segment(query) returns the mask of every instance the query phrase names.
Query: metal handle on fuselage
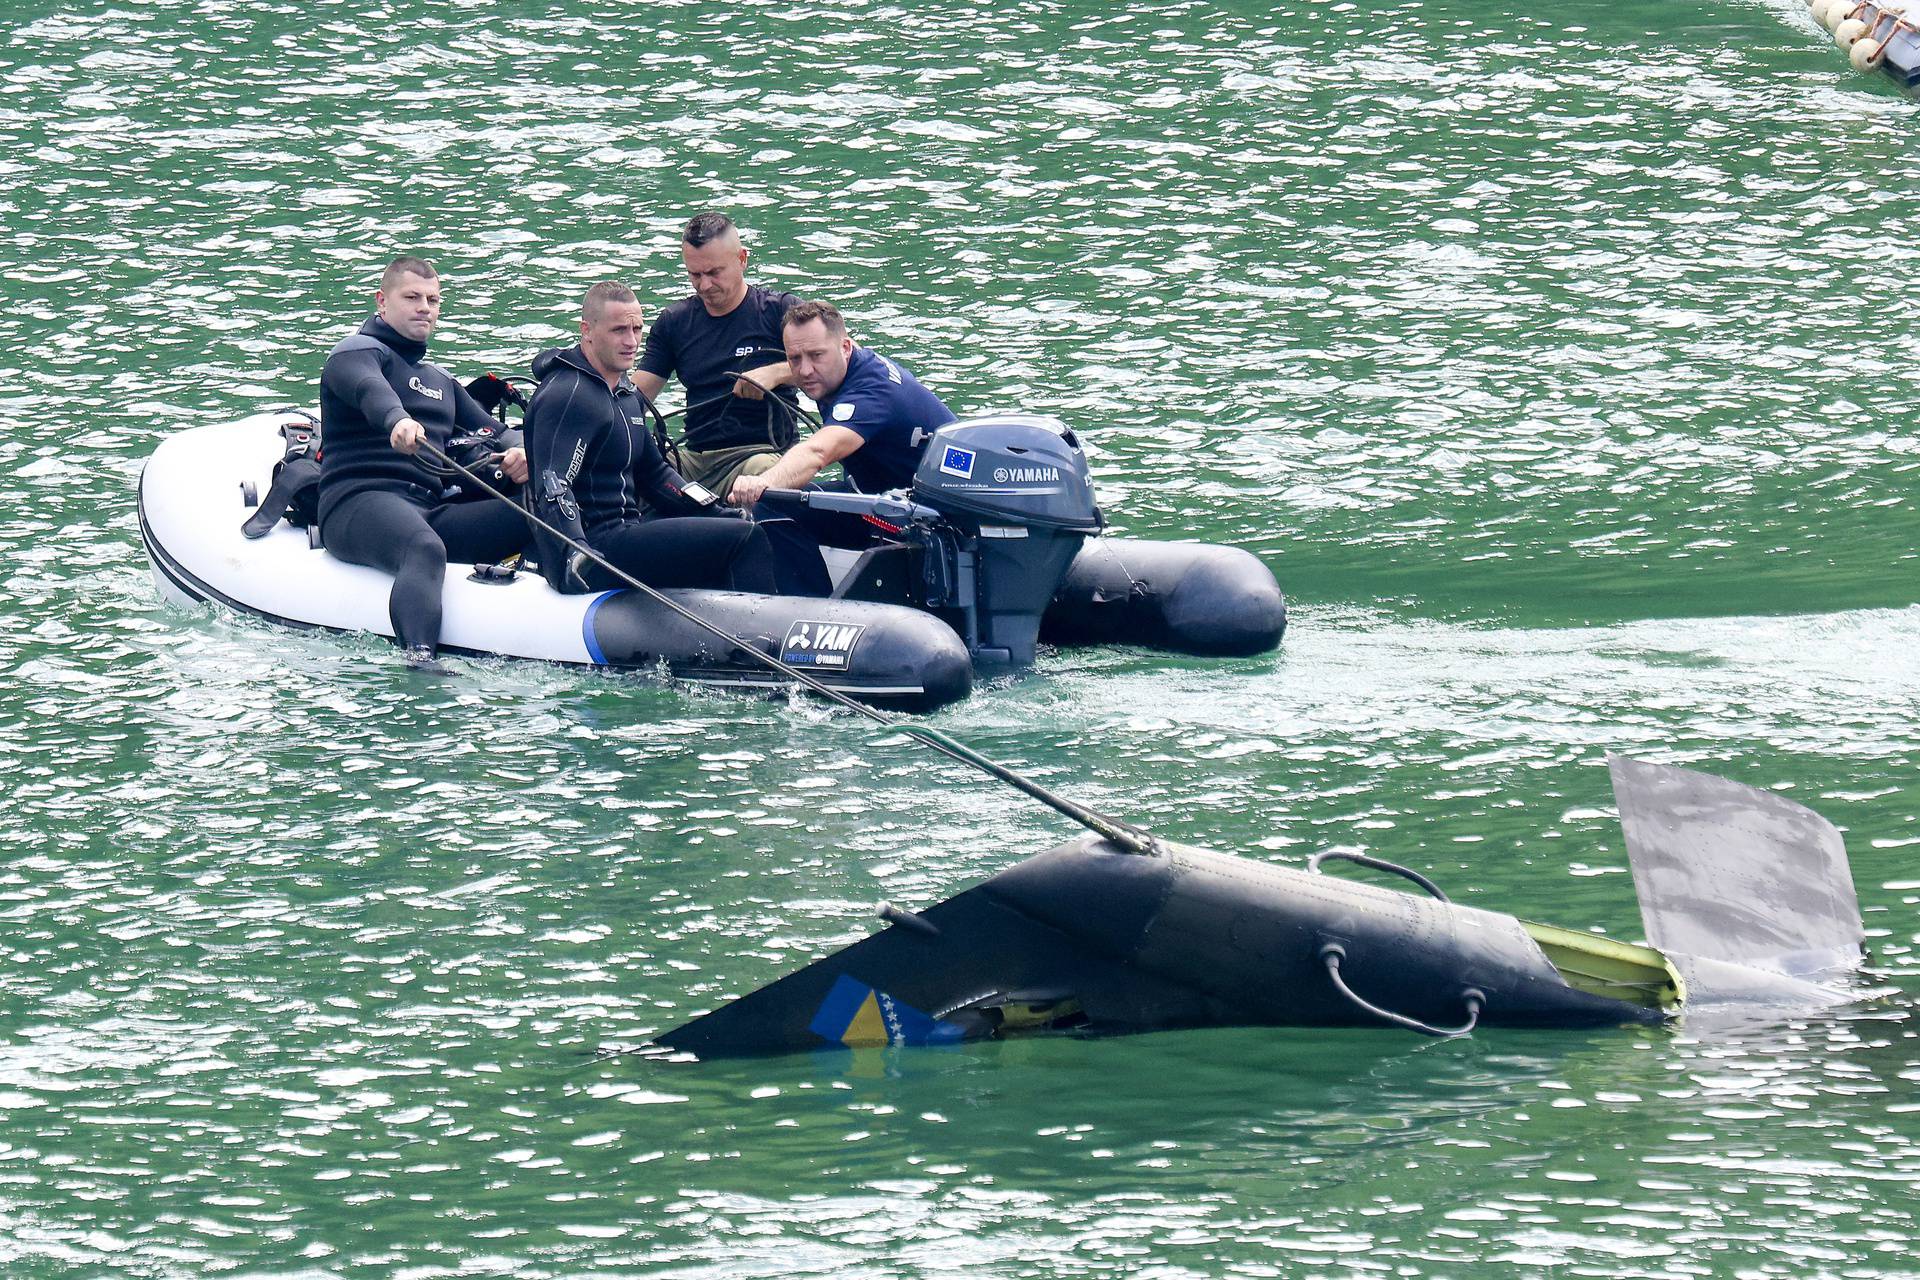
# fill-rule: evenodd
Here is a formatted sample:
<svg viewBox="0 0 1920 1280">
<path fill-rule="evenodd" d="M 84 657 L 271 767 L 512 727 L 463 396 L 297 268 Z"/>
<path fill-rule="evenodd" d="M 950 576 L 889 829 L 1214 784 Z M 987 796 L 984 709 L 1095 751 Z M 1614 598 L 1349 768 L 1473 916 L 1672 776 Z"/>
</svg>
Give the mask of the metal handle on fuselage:
<svg viewBox="0 0 1920 1280">
<path fill-rule="evenodd" d="M 1461 993 L 1468 1012 L 1467 1022 L 1457 1028 L 1439 1028 L 1412 1018 L 1383 1009 L 1362 998 L 1347 985 L 1340 972 L 1340 965 L 1346 954 L 1344 946 L 1335 942 L 1328 942 L 1321 947 L 1319 954 L 1326 967 L 1330 980 L 1337 991 L 1356 1006 L 1372 1016 L 1434 1038 L 1454 1038 L 1466 1035 L 1474 1030 L 1486 1000 L 1484 993 L 1476 988 L 1467 988 Z"/>
</svg>

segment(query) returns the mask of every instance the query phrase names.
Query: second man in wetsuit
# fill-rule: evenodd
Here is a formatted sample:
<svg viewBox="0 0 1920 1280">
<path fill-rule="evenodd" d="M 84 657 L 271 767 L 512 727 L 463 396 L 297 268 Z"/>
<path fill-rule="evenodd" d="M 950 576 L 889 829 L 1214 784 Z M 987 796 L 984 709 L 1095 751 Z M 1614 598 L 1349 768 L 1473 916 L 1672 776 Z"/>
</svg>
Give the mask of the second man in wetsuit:
<svg viewBox="0 0 1920 1280">
<path fill-rule="evenodd" d="M 569 486 L 586 542 L 602 556 L 638 580 L 657 587 L 717 587 L 764 593 L 775 591 L 772 551 L 763 533 L 745 520 L 699 514 L 714 509 L 714 497 L 690 486 L 665 460 L 646 426 L 646 407 L 628 376 L 642 345 L 643 311 L 633 292 L 624 285 L 607 281 L 589 288 L 583 303 L 579 345 L 543 352 L 532 364 L 539 383 L 523 422 L 535 498 L 558 486 Z M 605 589 L 621 583 L 593 562 L 576 558 L 569 581 L 549 567 L 549 578 L 573 589 Z M 662 518 L 642 519 L 643 506 Z"/>
</svg>

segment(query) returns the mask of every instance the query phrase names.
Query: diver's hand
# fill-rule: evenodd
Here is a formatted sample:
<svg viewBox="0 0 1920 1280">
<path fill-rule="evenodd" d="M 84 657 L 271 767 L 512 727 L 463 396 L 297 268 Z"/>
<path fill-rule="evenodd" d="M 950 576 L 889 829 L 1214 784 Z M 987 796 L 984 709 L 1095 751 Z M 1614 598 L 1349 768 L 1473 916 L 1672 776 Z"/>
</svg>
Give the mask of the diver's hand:
<svg viewBox="0 0 1920 1280">
<path fill-rule="evenodd" d="M 750 400 L 760 400 L 764 398 L 767 391 L 772 388 L 756 379 L 754 371 L 749 371 L 740 375 L 734 385 L 733 392 L 735 396 Z"/>
<path fill-rule="evenodd" d="M 526 484 L 529 474 L 529 466 L 525 448 L 515 447 L 507 450 L 500 456 L 499 465 L 501 472 L 516 484 Z"/>
<path fill-rule="evenodd" d="M 770 486 L 764 475 L 742 475 L 734 481 L 727 499 L 730 504 L 744 508 L 750 507 L 759 501 Z"/>
<path fill-rule="evenodd" d="M 410 417 L 403 417 L 395 423 L 390 434 L 390 442 L 393 448 L 400 452 L 410 455 L 415 454 L 428 435 L 423 425 Z"/>
</svg>

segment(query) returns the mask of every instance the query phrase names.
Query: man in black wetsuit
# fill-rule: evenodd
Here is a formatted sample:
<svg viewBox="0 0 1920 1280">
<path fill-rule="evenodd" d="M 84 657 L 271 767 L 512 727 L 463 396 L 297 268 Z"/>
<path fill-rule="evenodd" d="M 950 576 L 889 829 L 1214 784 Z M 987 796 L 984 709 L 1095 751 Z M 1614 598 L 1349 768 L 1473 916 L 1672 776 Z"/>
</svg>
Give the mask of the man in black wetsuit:
<svg viewBox="0 0 1920 1280">
<path fill-rule="evenodd" d="M 734 222 L 724 213 L 707 212 L 690 219 L 683 231 L 681 254 L 695 295 L 664 309 L 649 332 L 633 381 L 643 396 L 656 400 L 669 375 L 677 373 L 687 397 L 686 434 L 679 461 L 688 477 L 723 495 L 737 476 L 765 470 L 796 437 L 797 403 L 782 350 L 781 322 L 795 295 L 747 283 L 744 272 L 748 257 Z"/>
<path fill-rule="evenodd" d="M 395 576 L 388 611 L 396 639 L 415 662 L 430 662 L 439 641 L 442 591 L 448 560 L 485 563 L 519 551 L 527 536 L 527 523 L 515 507 L 495 500 L 451 501 L 453 486 L 415 457 L 424 441 L 444 452 L 454 435 L 494 430 L 499 425 L 449 374 L 425 360 L 427 343 L 441 312 L 440 282 L 431 262 L 403 255 L 387 266 L 375 295 L 376 314 L 330 352 L 321 377 L 322 454 L 318 509 L 322 539 L 329 552 L 344 561 L 376 567 Z M 516 447 L 500 456 L 500 469 L 518 484 L 527 478 L 526 454 Z"/>
<path fill-rule="evenodd" d="M 832 587 L 820 551 L 822 544 L 858 550 L 886 536 L 888 530 L 861 515 L 817 510 L 786 501 L 760 501 L 768 489 L 808 488 L 877 493 L 911 486 L 926 437 L 956 416 L 904 366 L 852 341 L 840 311 L 830 303 L 804 300 L 789 308 L 783 321 L 783 341 L 789 369 L 798 386 L 821 408 L 822 426 L 785 453 L 774 466 L 759 474 L 741 476 L 732 483 L 727 500 L 738 506 L 753 507 L 779 558 L 783 589 L 791 594 L 826 595 Z M 822 468 L 840 463 L 845 480 L 826 484 L 811 483 Z"/>
<path fill-rule="evenodd" d="M 772 553 L 764 535 L 746 520 L 701 515 L 716 505 L 714 495 L 688 483 L 666 462 L 645 424 L 645 407 L 627 375 L 640 349 L 644 313 L 633 292 L 615 281 L 592 285 L 584 298 L 578 346 L 543 352 L 532 365 L 540 384 L 527 409 L 524 428 L 536 496 L 559 484 L 570 485 L 587 545 L 631 576 L 656 587 L 717 587 L 764 593 L 775 591 Z M 550 572 L 564 587 L 598 590 L 620 583 L 592 561 L 576 560 L 571 581 Z M 641 504 L 667 518 L 642 520 Z"/>
</svg>

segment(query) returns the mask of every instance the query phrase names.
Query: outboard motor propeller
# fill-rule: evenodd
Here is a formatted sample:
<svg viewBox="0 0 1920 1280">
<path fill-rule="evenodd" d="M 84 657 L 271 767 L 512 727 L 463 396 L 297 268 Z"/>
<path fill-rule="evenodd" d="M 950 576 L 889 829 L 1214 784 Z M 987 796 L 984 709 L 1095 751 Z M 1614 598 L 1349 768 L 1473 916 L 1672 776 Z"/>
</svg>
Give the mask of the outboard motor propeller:
<svg viewBox="0 0 1920 1280">
<path fill-rule="evenodd" d="M 945 605 L 960 614 L 958 630 L 978 656 L 1020 664 L 1033 662 L 1041 619 L 1085 539 L 1103 528 L 1086 459 L 1072 431 L 1053 417 L 1008 413 L 967 418 L 937 429 L 925 447 L 911 489 L 916 500 L 938 509 L 953 534 L 944 548 L 951 576 L 947 601 L 928 599 L 930 607 Z"/>
</svg>

